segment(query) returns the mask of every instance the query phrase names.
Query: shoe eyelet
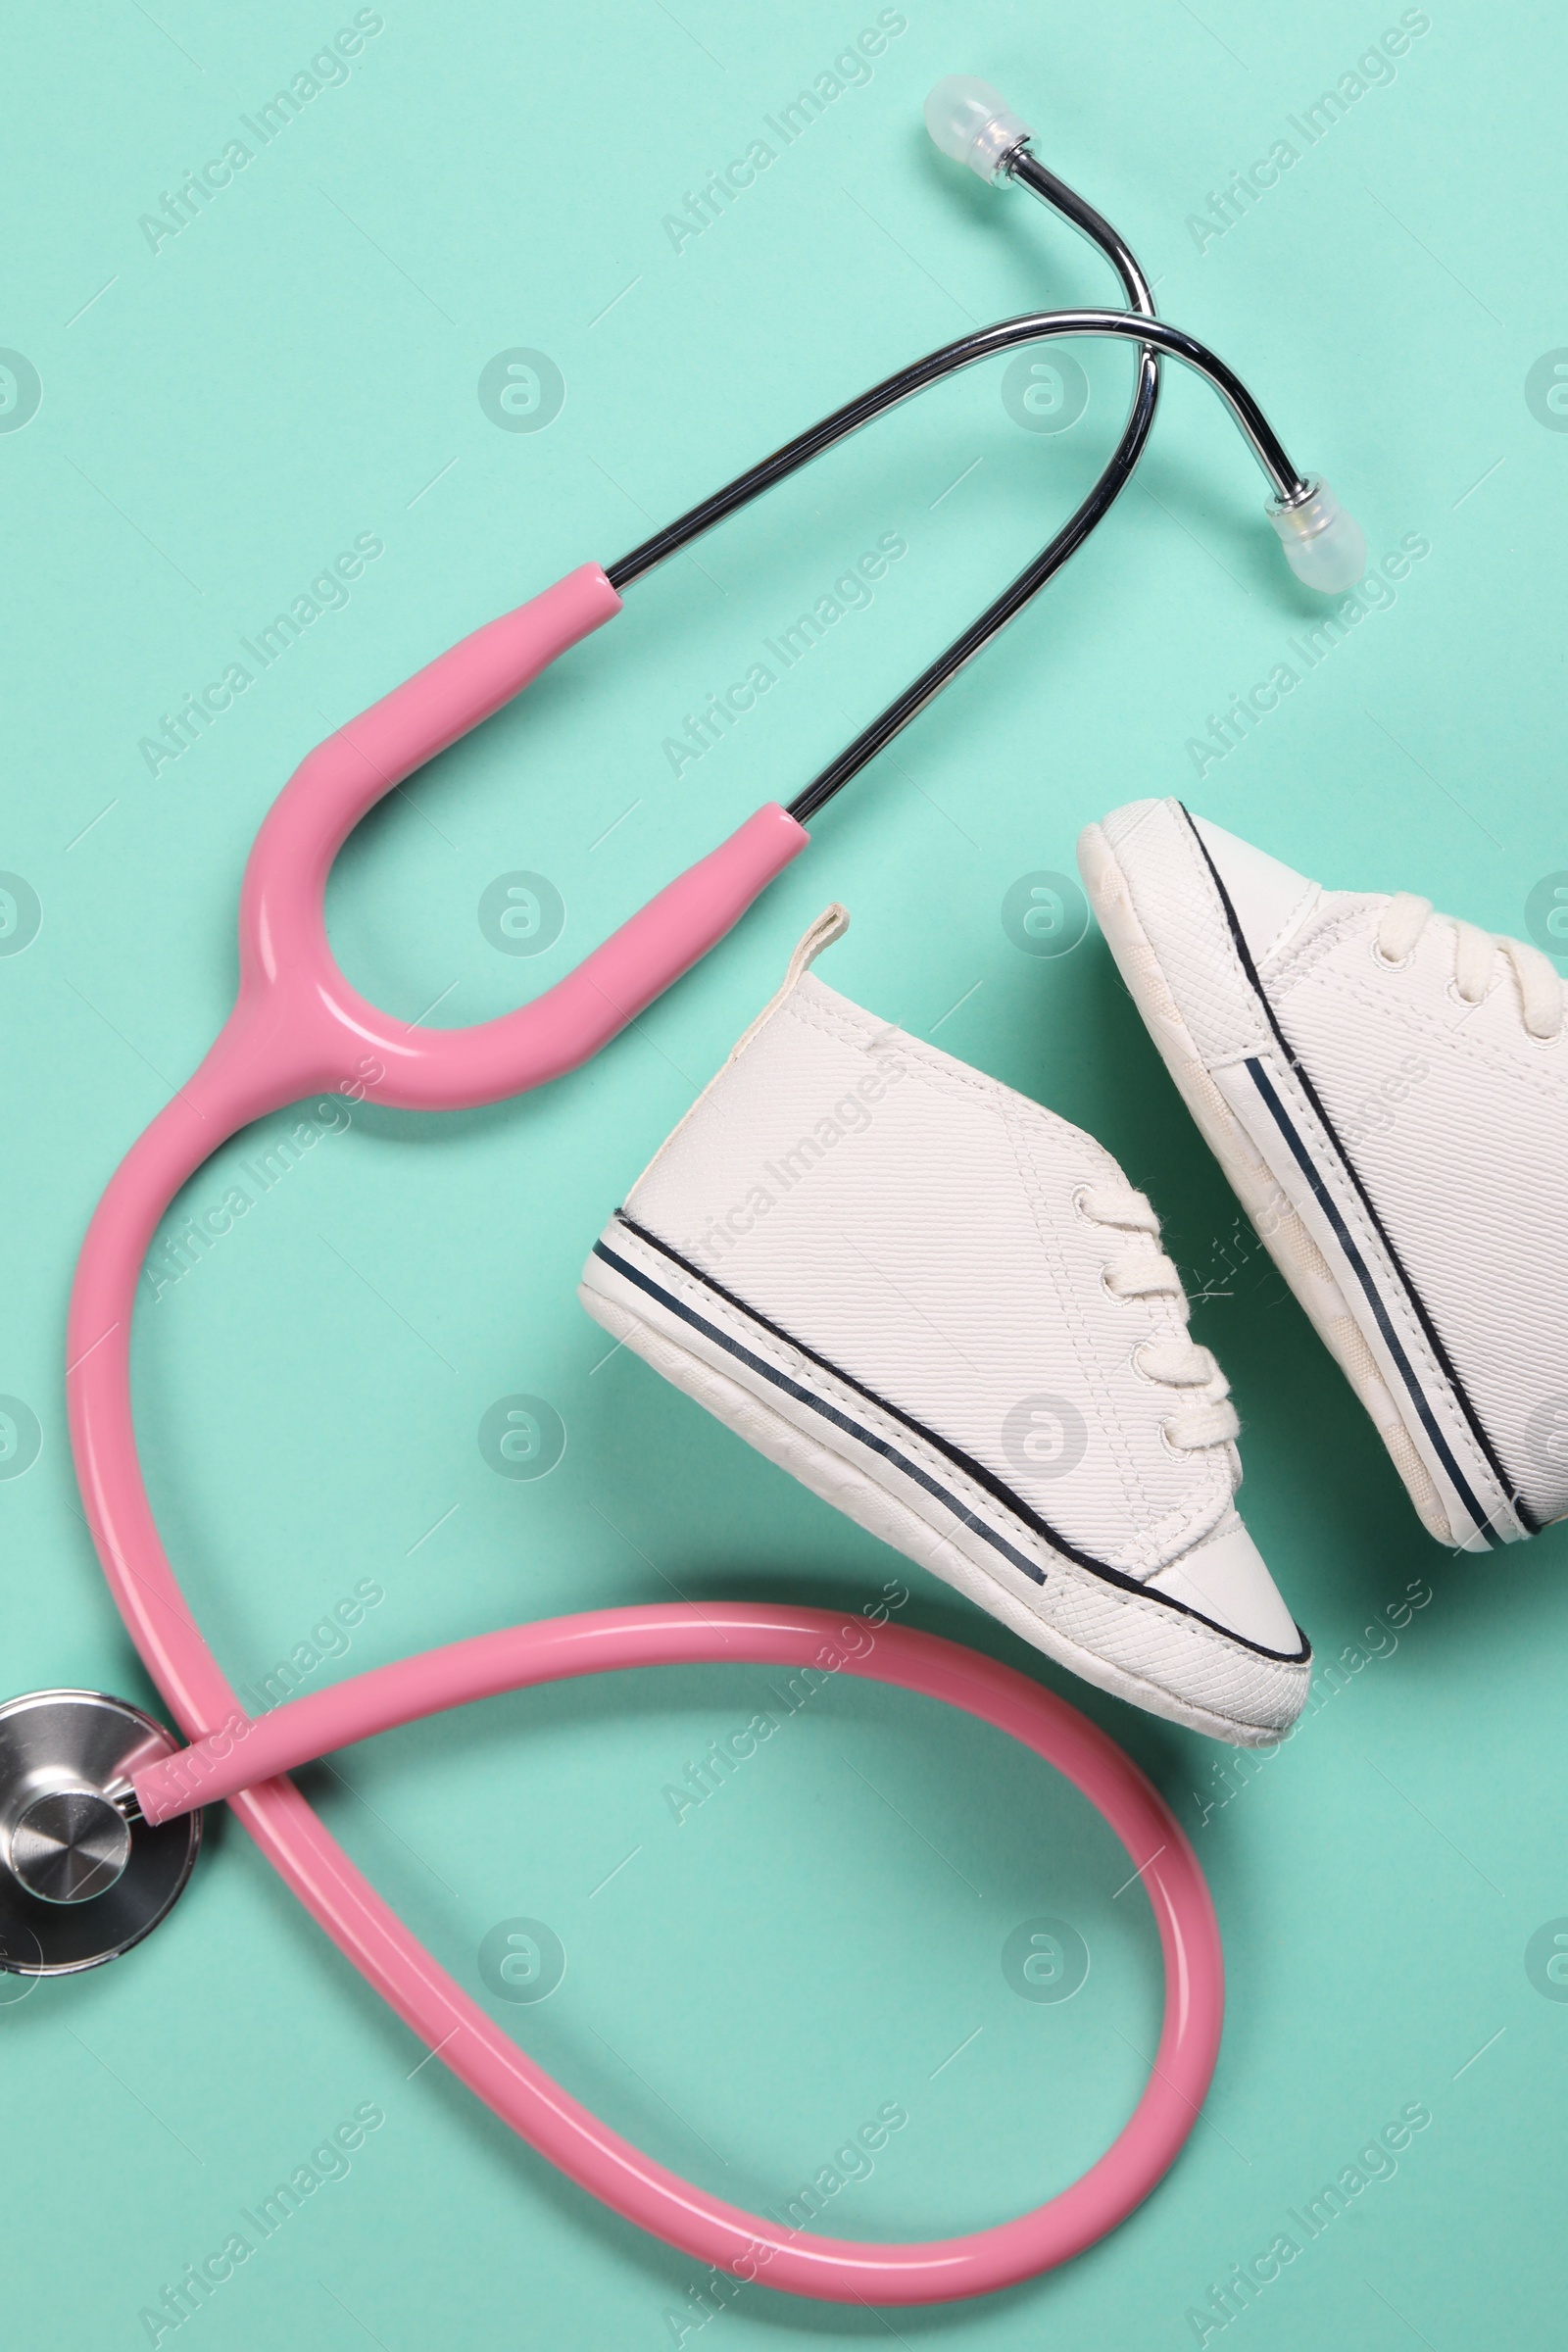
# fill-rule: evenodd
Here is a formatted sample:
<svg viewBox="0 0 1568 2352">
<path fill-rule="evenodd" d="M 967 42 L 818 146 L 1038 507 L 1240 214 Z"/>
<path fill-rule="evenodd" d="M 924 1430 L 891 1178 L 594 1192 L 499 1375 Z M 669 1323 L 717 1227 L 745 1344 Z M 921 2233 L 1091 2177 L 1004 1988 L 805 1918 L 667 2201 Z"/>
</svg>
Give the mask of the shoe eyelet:
<svg viewBox="0 0 1568 2352">
<path fill-rule="evenodd" d="M 1070 1196 L 1071 1204 L 1076 1214 L 1087 1224 L 1096 1225 L 1099 1221 L 1094 1218 L 1084 1205 L 1091 1188 L 1086 1184 L 1080 1184 L 1074 1188 Z"/>
<path fill-rule="evenodd" d="M 1384 972 L 1392 974 L 1404 972 L 1409 969 L 1414 959 L 1414 950 L 1409 951 L 1401 959 L 1390 958 L 1383 954 L 1374 937 L 1370 945 L 1371 957 L 1376 966 Z"/>
<path fill-rule="evenodd" d="M 1102 1266 L 1100 1275 L 1100 1286 L 1105 1298 L 1123 1309 L 1134 1302 L 1134 1297 L 1121 1295 L 1111 1288 L 1107 1279 L 1108 1267 Z"/>
</svg>

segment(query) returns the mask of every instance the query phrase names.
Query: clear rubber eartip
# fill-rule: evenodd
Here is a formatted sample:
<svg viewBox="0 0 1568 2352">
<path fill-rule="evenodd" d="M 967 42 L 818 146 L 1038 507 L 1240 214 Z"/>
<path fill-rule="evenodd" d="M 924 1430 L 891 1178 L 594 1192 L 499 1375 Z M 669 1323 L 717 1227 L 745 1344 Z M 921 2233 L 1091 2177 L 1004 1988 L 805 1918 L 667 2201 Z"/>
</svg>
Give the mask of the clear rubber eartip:
<svg viewBox="0 0 1568 2352">
<path fill-rule="evenodd" d="M 1352 515 L 1343 509 L 1329 487 L 1320 477 L 1308 482 L 1308 497 L 1289 507 L 1272 498 L 1265 510 L 1283 545 L 1286 558 L 1295 575 L 1308 588 L 1330 595 L 1349 590 L 1363 577 L 1367 561 L 1367 546 L 1364 534 Z"/>
<path fill-rule="evenodd" d="M 939 80 L 928 96 L 924 109 L 926 124 L 933 141 L 946 156 L 967 166 L 990 184 L 998 178 L 1004 159 L 1031 135 L 1029 126 L 1014 115 L 993 86 L 972 76 L 955 75 Z"/>
</svg>

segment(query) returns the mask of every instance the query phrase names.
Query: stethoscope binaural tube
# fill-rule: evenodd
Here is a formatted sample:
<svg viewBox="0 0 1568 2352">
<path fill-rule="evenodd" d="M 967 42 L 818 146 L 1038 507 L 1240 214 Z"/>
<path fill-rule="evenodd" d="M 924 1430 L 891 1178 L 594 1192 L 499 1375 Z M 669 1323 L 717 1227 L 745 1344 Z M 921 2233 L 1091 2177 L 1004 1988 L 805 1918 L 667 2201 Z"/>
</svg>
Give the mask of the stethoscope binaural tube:
<svg viewBox="0 0 1568 2352">
<path fill-rule="evenodd" d="M 1120 439 L 1087 497 L 1046 547 L 961 633 L 788 805 L 804 822 L 868 763 L 1053 578 L 1103 519 L 1140 462 L 1158 403 L 1158 351 L 1180 359 L 1219 391 L 1271 485 L 1268 514 L 1292 568 L 1306 586 L 1327 594 L 1349 588 L 1362 575 L 1366 559 L 1365 538 L 1320 478 L 1299 474 L 1255 400 L 1231 370 L 1193 337 L 1173 334 L 1155 318 L 1152 287 L 1130 248 L 1097 210 L 1038 162 L 1030 145 L 1031 132 L 987 83 L 952 76 L 932 90 L 925 110 L 934 143 L 995 184 L 1013 180 L 1059 214 L 1111 264 L 1132 308 L 1127 314 L 1093 311 L 1033 315 L 981 329 L 908 365 L 744 472 L 609 567 L 609 578 L 620 590 L 879 415 L 943 377 L 1018 344 L 1073 333 L 1136 340 L 1141 346 L 1134 401 Z"/>
<path fill-rule="evenodd" d="M 808 785 L 791 808 L 804 821 L 878 754 L 1050 581 L 1104 518 L 1137 466 L 1152 424 L 1159 393 L 1159 359 L 1146 345 L 1140 353 L 1133 402 L 1121 437 L 1088 495 L 1036 558 Z M 950 92 L 966 99 L 979 91 L 992 120 L 1005 125 L 995 142 L 998 166 L 981 176 L 1015 180 L 1062 218 L 1107 261 L 1117 276 L 1130 309 L 1150 317 L 1155 313 L 1152 287 L 1130 247 L 1099 211 L 1038 162 L 1030 148 L 1028 131 L 985 85 L 955 78 L 937 85 L 927 102 L 926 119 L 932 137 L 949 154 L 965 160 L 942 131 Z M 815 436 L 837 424 L 836 440 L 877 412 L 858 402 L 765 460 L 610 568 L 616 586 L 623 586 L 830 445 Z"/>
<path fill-rule="evenodd" d="M 942 1697 L 1008 1730 L 1074 1777 L 1121 1835 L 1156 1908 L 1168 1975 L 1165 2023 L 1152 2076 L 1127 2131 L 1084 2180 L 1037 2213 L 936 2246 L 859 2246 L 801 2238 L 685 2184 L 621 2140 L 551 2082 L 444 1972 L 355 1868 L 288 1779 L 250 1780 L 258 1759 L 279 1774 L 320 1740 L 356 1736 L 481 1691 L 659 1658 L 796 1658 L 834 1635 L 820 1612 L 735 1607 L 607 1612 L 555 1627 L 520 1627 L 334 1687 L 322 1707 L 250 1727 L 164 1552 L 137 1460 L 129 1379 L 130 1332 L 142 1258 L 170 1200 L 228 1135 L 266 1112 L 321 1090 L 415 1109 L 468 1107 L 525 1091 L 584 1062 L 726 933 L 756 897 L 808 844 L 801 817 L 822 804 L 929 695 L 1052 574 L 1112 500 L 1148 435 L 1159 352 L 1182 360 L 1219 388 L 1280 495 L 1275 504 L 1304 544 L 1336 530 L 1319 488 L 1297 477 L 1256 405 L 1212 353 L 1151 314 L 1086 310 L 1026 316 L 949 344 L 842 409 L 612 568 L 588 564 L 439 657 L 308 755 L 265 818 L 244 871 L 238 1000 L 211 1053 L 125 1156 L 93 1215 L 75 1277 L 68 1332 L 68 1391 L 77 1476 L 105 1577 L 143 1661 L 187 1740 L 212 1762 L 222 1740 L 244 1762 L 201 1787 L 224 1791 L 246 1829 L 335 1943 L 448 2066 L 562 2169 L 627 2217 L 703 2258 L 807 2296 L 912 2303 L 989 2290 L 1062 2260 L 1113 2225 L 1160 2176 L 1200 2106 L 1217 2048 L 1222 1978 L 1212 1908 L 1191 1850 L 1156 1794 L 1105 1737 L 1027 1679 L 904 1628 L 884 1627 L 859 1671 Z M 789 810 L 768 804 L 528 1006 L 467 1030 L 431 1031 L 401 1024 L 357 994 L 332 958 L 323 917 L 327 874 L 348 833 L 379 799 L 620 610 L 619 588 L 909 393 L 994 352 L 1066 333 L 1115 336 L 1139 347 L 1139 385 L 1119 448 L 1076 516 L 1004 595 Z M 179 1835 L 177 1806 L 160 1829 L 135 1811 L 133 1788 L 155 1798 L 157 1739 L 137 1762 L 123 1751 L 133 1727 L 117 1735 L 125 1777 L 108 1792 L 137 1838 Z M 88 1826 L 106 1853 L 117 1838 L 100 1806 Z M 185 1849 L 170 1845 L 167 1877 L 177 1877 Z M 1031 183 L 1015 140 L 1009 171 Z"/>
<path fill-rule="evenodd" d="M 608 568 L 607 576 L 617 589 L 627 587 L 743 507 L 887 411 L 945 377 L 1010 349 L 1065 337 L 1124 340 L 1179 360 L 1219 394 L 1274 492 L 1267 511 L 1279 529 L 1279 518 L 1331 507 L 1313 539 L 1331 531 L 1345 558 L 1345 579 L 1312 584 L 1348 587 L 1364 566 L 1365 547 L 1358 528 L 1317 480 L 1300 477 L 1259 405 L 1237 374 L 1200 341 L 1151 315 L 1088 309 L 1025 315 L 973 331 L 912 363 L 834 413 Z M 789 804 L 791 813 L 804 821 L 857 774 L 1046 583 L 1098 524 L 1099 514 L 1064 547 L 1072 523 L 855 743 Z M 1137 407 L 1116 457 L 1132 445 Z M 1286 557 L 1298 570 L 1295 536 L 1286 538 Z"/>
</svg>

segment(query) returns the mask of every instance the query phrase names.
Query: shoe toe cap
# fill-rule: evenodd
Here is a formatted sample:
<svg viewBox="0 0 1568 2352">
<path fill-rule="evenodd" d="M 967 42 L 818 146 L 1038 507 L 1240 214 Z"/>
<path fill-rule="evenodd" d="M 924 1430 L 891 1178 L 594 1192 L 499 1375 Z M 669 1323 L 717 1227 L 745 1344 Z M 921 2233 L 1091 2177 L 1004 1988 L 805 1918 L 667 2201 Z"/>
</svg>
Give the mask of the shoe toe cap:
<svg viewBox="0 0 1568 2352">
<path fill-rule="evenodd" d="M 1262 968 L 1297 933 L 1322 896 L 1319 885 L 1205 817 L 1193 815 L 1175 799 L 1133 802 L 1113 810 L 1080 837 L 1078 861 L 1097 908 L 1106 889 L 1127 888 L 1157 953 L 1171 947 L 1173 933 L 1202 931 L 1201 910 L 1223 893 L 1225 921 L 1239 931 L 1254 968 Z"/>
<path fill-rule="evenodd" d="M 1320 894 L 1317 885 L 1273 857 L 1207 820 L 1197 816 L 1191 820 L 1230 904 L 1231 912 L 1256 968 L 1295 933 Z"/>
<path fill-rule="evenodd" d="M 1302 1653 L 1303 1640 L 1251 1537 L 1241 1520 L 1233 1515 L 1228 1524 L 1149 1579 L 1147 1589 L 1184 1605 L 1225 1632 L 1275 1657 L 1298 1658 Z"/>
</svg>

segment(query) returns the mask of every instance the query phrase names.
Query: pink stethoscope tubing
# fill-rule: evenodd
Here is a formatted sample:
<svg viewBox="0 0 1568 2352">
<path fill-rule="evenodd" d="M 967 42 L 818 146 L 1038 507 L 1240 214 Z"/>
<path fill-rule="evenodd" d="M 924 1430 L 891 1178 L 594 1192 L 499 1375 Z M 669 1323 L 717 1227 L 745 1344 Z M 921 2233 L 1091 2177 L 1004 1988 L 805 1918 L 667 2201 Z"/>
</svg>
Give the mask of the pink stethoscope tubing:
<svg viewBox="0 0 1568 2352">
<path fill-rule="evenodd" d="M 307 756 L 264 820 L 246 867 L 240 906 L 240 985 L 235 1006 L 207 1058 L 126 1154 L 94 1213 L 75 1275 L 67 1336 L 71 1439 L 87 1514 L 108 1584 L 148 1671 L 192 1747 L 136 1783 L 150 1820 L 225 1795 L 258 1845 L 341 1950 L 448 2067 L 542 2154 L 616 2212 L 710 2265 L 808 2297 L 877 2303 L 932 2302 L 997 2289 L 1064 2260 L 1111 2229 L 1152 2189 L 1182 2146 L 1209 2086 L 1223 2019 L 1223 1970 L 1214 1909 L 1192 1849 L 1158 1794 L 1110 1739 L 1054 1695 L 1003 1665 L 908 1628 L 851 1629 L 819 1610 L 716 1603 L 605 1611 L 490 1634 L 362 1675 L 252 1722 L 240 1707 L 185 1600 L 158 1535 L 136 1457 L 128 1348 L 139 1270 L 160 1217 L 183 1183 L 238 1128 L 312 1092 L 350 1091 L 402 1108 L 466 1108 L 529 1090 L 588 1059 L 722 937 L 808 838 L 781 808 L 766 805 L 530 1005 L 471 1029 L 434 1033 L 390 1020 L 348 986 L 326 943 L 323 897 L 330 865 L 352 827 L 388 790 L 515 695 L 546 665 L 619 610 L 620 600 L 601 569 L 588 564 L 446 653 Z M 613 2133 L 532 2062 L 435 1961 L 343 1853 L 284 1772 L 331 1748 L 471 1698 L 575 1675 L 659 1662 L 818 1663 L 829 1649 L 845 1669 L 935 1696 L 1004 1730 L 1058 1767 L 1101 1809 L 1125 1845 L 1154 1909 L 1167 1973 L 1164 2023 L 1151 2078 L 1122 2134 L 1082 2180 L 1036 2211 L 965 2237 L 918 2245 L 808 2239 L 699 2191 Z"/>
</svg>

